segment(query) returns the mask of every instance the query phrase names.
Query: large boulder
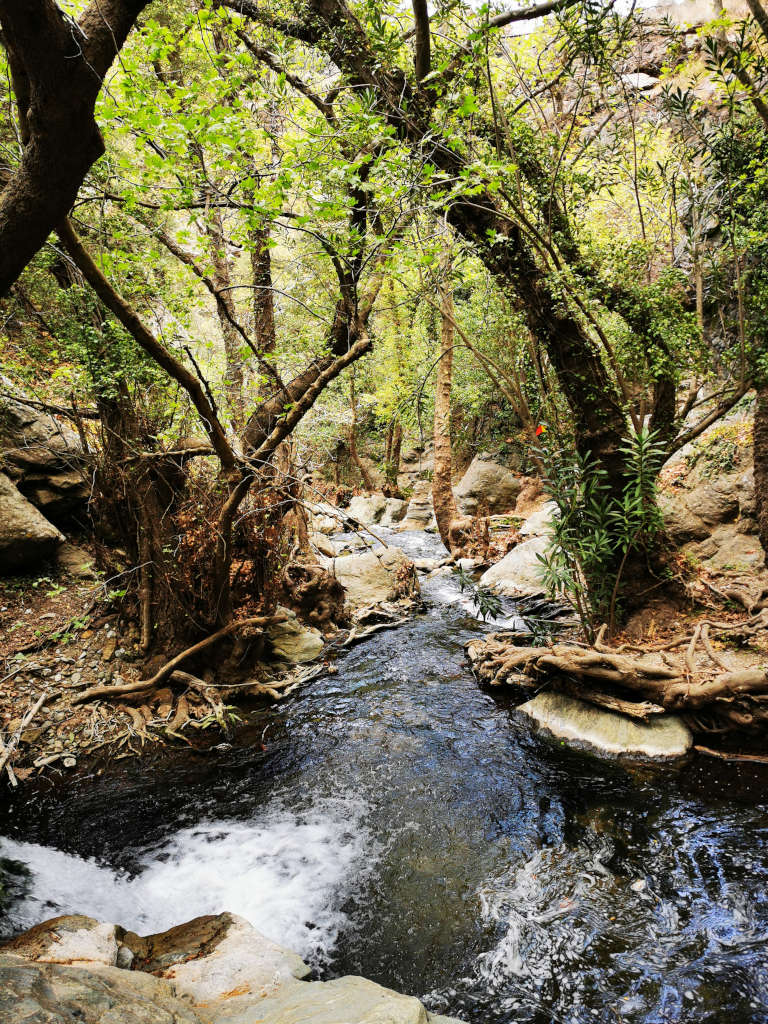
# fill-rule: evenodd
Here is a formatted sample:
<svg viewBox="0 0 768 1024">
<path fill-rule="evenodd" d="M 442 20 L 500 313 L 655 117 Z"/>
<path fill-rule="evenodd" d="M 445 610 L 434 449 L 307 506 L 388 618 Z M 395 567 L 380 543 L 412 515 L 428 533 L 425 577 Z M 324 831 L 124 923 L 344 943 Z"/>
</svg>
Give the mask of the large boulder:
<svg viewBox="0 0 768 1024">
<path fill-rule="evenodd" d="M 544 593 L 542 578 L 543 567 L 539 556 L 544 554 L 549 543 L 549 538 L 545 535 L 533 537 L 519 544 L 510 551 L 498 562 L 487 570 L 481 577 L 479 582 L 483 586 L 491 587 L 501 594 L 508 596 L 524 596 Z"/>
<path fill-rule="evenodd" d="M 408 503 L 405 516 L 399 525 L 399 530 L 403 531 L 410 530 L 437 530 L 436 522 L 434 514 L 431 483 L 425 480 L 417 480 L 413 487 L 412 495 Z"/>
<path fill-rule="evenodd" d="M 398 485 L 404 489 L 413 487 L 415 483 L 432 475 L 434 468 L 434 456 L 433 447 L 431 443 L 424 447 L 417 447 L 406 450 L 402 456 L 398 474 Z"/>
<path fill-rule="evenodd" d="M 473 515 L 480 511 L 487 511 L 494 514 L 512 511 L 522 487 L 521 479 L 507 468 L 493 461 L 487 455 L 481 454 L 475 457 L 455 490 L 456 501 L 460 511 L 466 515 Z"/>
<path fill-rule="evenodd" d="M 0 398 L 0 463 L 3 469 L 19 488 L 20 492 L 48 518 L 60 525 L 85 517 L 90 493 L 87 473 L 83 471 L 86 460 L 77 433 L 68 425 L 24 402 L 23 396 Z"/>
<path fill-rule="evenodd" d="M 413 563 L 401 549 L 393 547 L 337 558 L 333 563 L 333 571 L 345 591 L 347 605 L 353 609 L 395 600 L 405 596 L 411 596 L 419 590 Z"/>
<path fill-rule="evenodd" d="M 299 956 L 264 937 L 244 919 L 228 913 L 196 919 L 162 933 L 141 937 L 120 927 L 79 916 L 62 917 L 43 923 L 12 942 L 0 954 L 0 1024 L 40 1021 L 49 1024 L 112 1024 L 303 1024 L 461 1024 L 444 1017 L 431 1017 L 419 1001 L 358 977 L 347 977 L 328 982 L 305 981 L 311 971 Z"/>
<path fill-rule="evenodd" d="M 667 714 L 654 716 L 646 723 L 619 713 L 595 706 L 579 699 L 558 692 L 545 692 L 517 708 L 520 712 L 532 719 L 540 729 L 569 745 L 603 755 L 669 760 L 683 757 L 690 751 L 693 741 L 691 730 L 680 718 Z"/>
<path fill-rule="evenodd" d="M 334 506 L 324 502 L 306 502 L 306 507 L 309 513 L 310 526 L 313 531 L 328 536 L 346 529 L 344 513 Z"/>
<path fill-rule="evenodd" d="M 740 533 L 735 524 L 725 524 L 718 527 L 702 542 L 686 546 L 685 550 L 708 568 L 717 572 L 738 575 L 748 574 L 752 576 L 765 565 L 765 554 L 757 536 Z"/>
<path fill-rule="evenodd" d="M 408 503 L 403 500 L 394 498 L 388 498 L 381 494 L 361 495 L 353 497 L 346 512 L 350 519 L 361 525 L 368 527 L 378 525 L 392 527 L 403 520 L 407 511 Z"/>
<path fill-rule="evenodd" d="M 64 537 L 19 491 L 7 476 L 0 472 L 0 572 L 22 572 L 34 569 L 43 561 L 52 558 Z"/>
</svg>

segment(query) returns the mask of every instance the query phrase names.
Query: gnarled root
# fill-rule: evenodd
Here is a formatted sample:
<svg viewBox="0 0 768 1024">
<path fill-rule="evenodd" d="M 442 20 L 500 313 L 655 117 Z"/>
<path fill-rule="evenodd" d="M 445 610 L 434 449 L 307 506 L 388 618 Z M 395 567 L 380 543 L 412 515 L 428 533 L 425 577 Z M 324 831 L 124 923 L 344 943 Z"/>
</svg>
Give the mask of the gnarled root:
<svg viewBox="0 0 768 1024">
<path fill-rule="evenodd" d="M 711 644 L 710 630 L 742 635 L 764 621 L 764 611 L 742 624 L 699 622 L 690 636 L 679 637 L 662 647 L 646 650 L 625 646 L 613 648 L 604 643 L 605 629 L 600 631 L 593 646 L 571 643 L 556 643 L 543 647 L 515 647 L 512 637 L 496 634 L 468 645 L 468 655 L 477 679 L 487 685 L 515 685 L 524 692 L 539 689 L 543 683 L 603 707 L 646 720 L 651 716 L 671 712 L 687 716 L 694 731 L 719 732 L 735 729 L 750 732 L 768 731 L 768 669 L 762 666 L 733 670 Z"/>
<path fill-rule="evenodd" d="M 167 662 L 149 679 L 98 687 L 91 687 L 75 697 L 72 702 L 77 704 L 100 698 L 123 697 L 152 692 L 161 682 L 172 677 L 175 670 L 182 662 L 204 650 L 226 636 L 240 629 L 263 629 L 270 625 L 285 621 L 288 616 L 281 611 L 270 616 L 256 616 L 234 621 L 202 640 L 183 651 Z"/>
</svg>

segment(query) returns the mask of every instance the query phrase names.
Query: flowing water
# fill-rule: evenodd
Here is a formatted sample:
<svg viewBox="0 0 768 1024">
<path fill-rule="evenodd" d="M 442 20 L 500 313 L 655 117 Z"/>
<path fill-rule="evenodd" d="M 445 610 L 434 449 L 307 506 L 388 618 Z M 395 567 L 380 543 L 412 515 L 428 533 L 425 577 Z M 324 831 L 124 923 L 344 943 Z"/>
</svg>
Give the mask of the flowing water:
<svg viewBox="0 0 768 1024">
<path fill-rule="evenodd" d="M 399 629 L 378 634 L 338 659 L 338 670 L 282 704 L 262 712 L 234 743 L 204 754 L 181 753 L 152 765 L 124 760 L 107 772 L 11 804 L 0 816 L 0 849 L 10 901 L 3 925 L 11 933 L 57 913 L 78 911 L 147 933 L 205 913 L 236 911 L 272 938 L 299 951 L 324 978 L 355 972 L 423 998 L 429 1008 L 475 1022 L 768 1022 L 768 799 L 766 780 L 699 762 L 681 772 L 632 772 L 573 753 L 533 735 L 505 699 L 481 692 L 467 670 L 462 646 L 484 629 L 451 577 L 438 576 L 422 584 L 428 611 Z M 416 557 L 437 555 L 440 542 L 421 533 L 390 537 Z"/>
</svg>

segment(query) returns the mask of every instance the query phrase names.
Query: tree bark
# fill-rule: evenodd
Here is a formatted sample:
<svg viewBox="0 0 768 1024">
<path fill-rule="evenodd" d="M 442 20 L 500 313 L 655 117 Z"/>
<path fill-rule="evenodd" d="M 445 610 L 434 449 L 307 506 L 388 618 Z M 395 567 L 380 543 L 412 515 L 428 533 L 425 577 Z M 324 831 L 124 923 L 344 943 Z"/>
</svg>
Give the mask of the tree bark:
<svg viewBox="0 0 768 1024">
<path fill-rule="evenodd" d="M 350 380 L 350 393 L 351 421 L 348 433 L 348 448 L 351 459 L 361 475 L 363 485 L 369 493 L 375 491 L 375 485 L 369 471 L 360 458 L 357 446 L 357 406 L 355 373 L 353 368 Z"/>
<path fill-rule="evenodd" d="M 760 541 L 765 553 L 766 566 L 768 563 L 768 384 L 757 389 L 753 429 L 753 461 L 756 509 Z"/>
<path fill-rule="evenodd" d="M 53 0 L 0 0 L 0 26 L 2 42 L 8 56 L 24 147 L 19 165 L 11 174 L 0 196 L 0 295 L 7 292 L 49 235 L 66 217 L 88 170 L 104 151 L 103 139 L 94 118 L 95 104 L 105 76 L 147 0 L 92 0 L 77 22 L 65 17 Z"/>
<path fill-rule="evenodd" d="M 434 512 L 440 536 L 446 548 L 454 554 L 451 539 L 451 528 L 459 516 L 452 486 L 451 416 L 451 398 L 454 337 L 454 319 L 453 286 L 451 278 L 452 264 L 448 240 L 446 240 L 441 263 L 441 277 L 439 286 L 441 306 L 441 331 L 440 356 L 438 360 L 435 393 L 433 441 L 434 445 L 434 466 L 432 484 Z"/>
<path fill-rule="evenodd" d="M 206 233 L 209 240 L 213 269 L 213 278 L 217 294 L 217 308 L 224 346 L 225 358 L 224 384 L 228 408 L 235 432 L 239 435 L 244 425 L 244 371 L 242 355 L 240 351 L 242 342 L 232 322 L 236 320 L 237 314 L 231 288 L 232 282 L 222 218 L 219 209 L 212 212 L 212 222 L 206 226 Z"/>
</svg>

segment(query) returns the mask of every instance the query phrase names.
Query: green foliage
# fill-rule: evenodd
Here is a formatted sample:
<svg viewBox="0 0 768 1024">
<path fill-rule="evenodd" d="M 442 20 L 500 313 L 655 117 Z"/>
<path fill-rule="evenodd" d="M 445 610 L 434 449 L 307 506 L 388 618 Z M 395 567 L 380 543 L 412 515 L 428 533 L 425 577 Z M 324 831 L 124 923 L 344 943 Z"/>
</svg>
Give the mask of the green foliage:
<svg viewBox="0 0 768 1024">
<path fill-rule="evenodd" d="M 497 619 L 501 616 L 503 609 L 502 599 L 496 592 L 489 588 L 475 583 L 463 567 L 459 564 L 454 571 L 462 593 L 467 592 L 480 617 L 485 621 L 489 619 Z"/>
<path fill-rule="evenodd" d="M 585 631 L 591 639 L 600 623 L 608 622 L 612 627 L 616 617 L 619 587 L 629 557 L 645 557 L 663 530 L 663 519 L 657 504 L 657 473 L 665 451 L 653 434 L 644 428 L 632 436 L 623 447 L 626 469 L 624 486 L 618 497 L 611 488 L 605 468 L 592 457 L 565 452 L 541 453 L 547 472 L 546 488 L 557 509 L 550 546 L 546 554 L 537 556 L 542 563 L 544 583 L 552 598 L 565 597 L 573 601 Z"/>
</svg>

